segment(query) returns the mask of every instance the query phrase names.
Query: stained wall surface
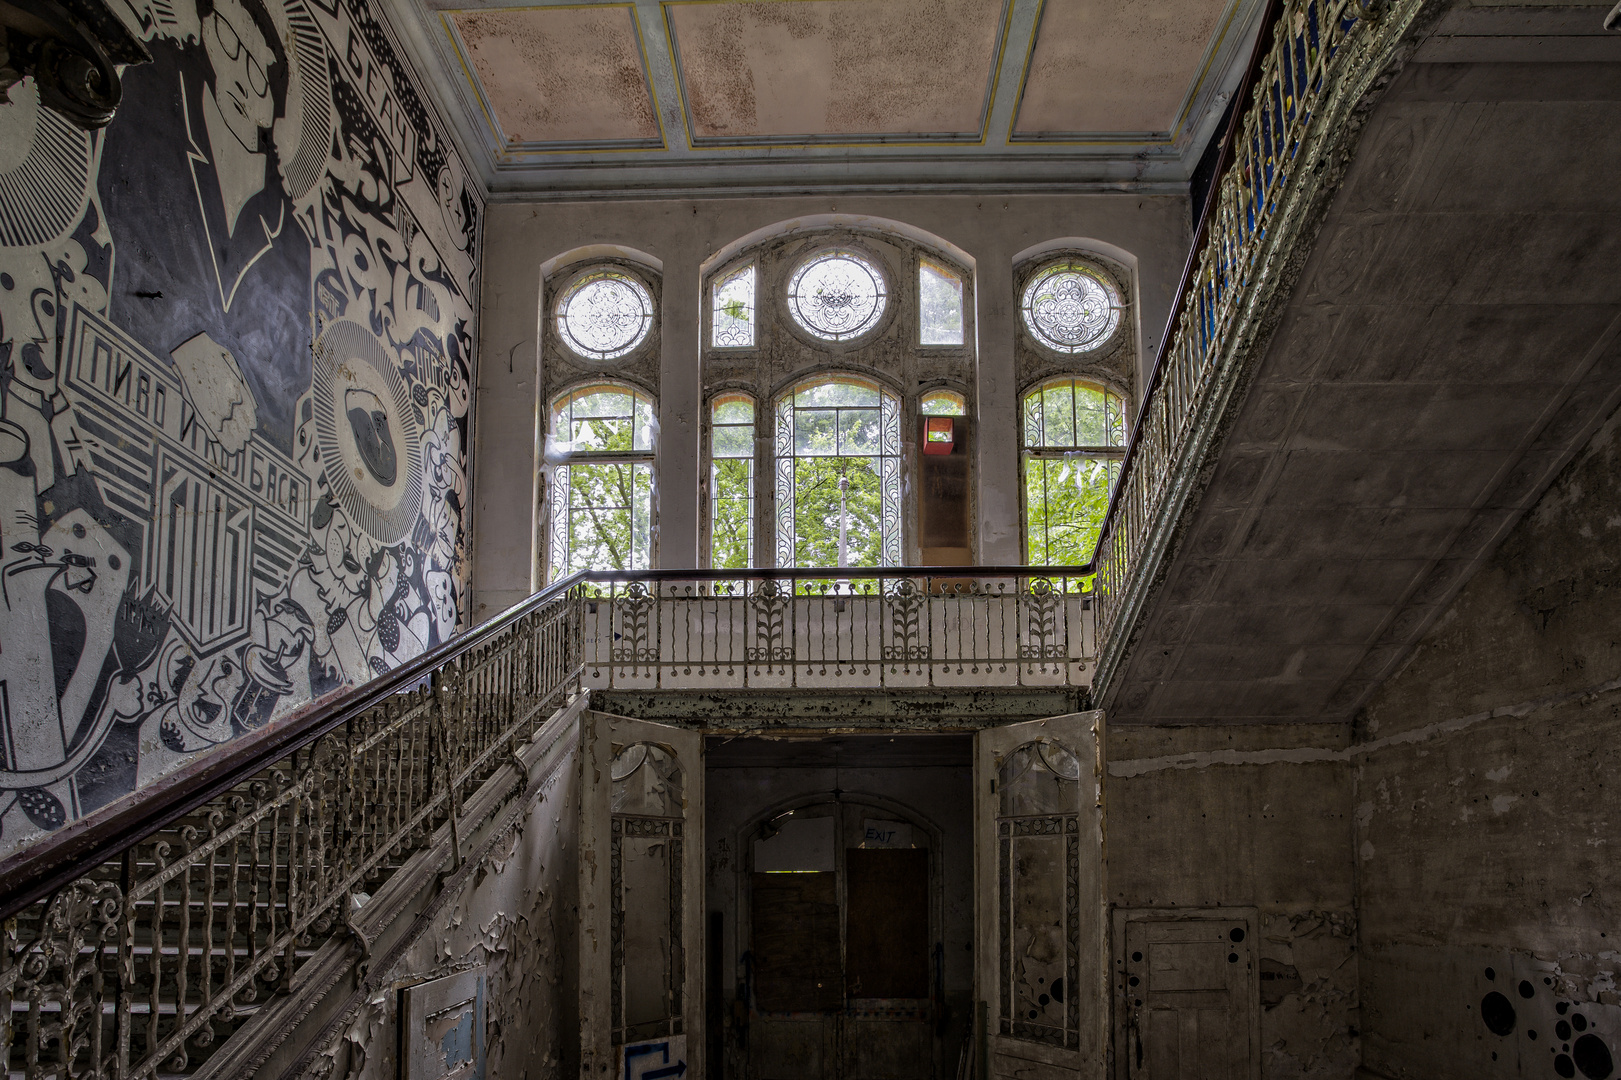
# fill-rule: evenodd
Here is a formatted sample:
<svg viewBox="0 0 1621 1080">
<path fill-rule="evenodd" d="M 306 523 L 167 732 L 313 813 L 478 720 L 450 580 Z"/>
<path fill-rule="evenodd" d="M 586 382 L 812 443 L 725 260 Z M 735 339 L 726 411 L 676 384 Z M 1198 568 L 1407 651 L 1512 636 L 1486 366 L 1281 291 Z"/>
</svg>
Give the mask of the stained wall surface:
<svg viewBox="0 0 1621 1080">
<path fill-rule="evenodd" d="M 1621 1051 L 1621 999 L 1615 982 L 1621 951 L 1615 898 L 1621 894 L 1621 866 L 1613 849 L 1621 803 L 1616 732 L 1621 713 L 1621 643 L 1616 615 L 1621 564 L 1621 421 L 1613 415 L 1428 633 L 1408 664 L 1382 688 L 1366 709 L 1364 762 L 1357 768 L 1355 796 L 1361 890 L 1364 1049 L 1366 1067 L 1380 1076 L 1597 1077 L 1613 1075 Z"/>
<path fill-rule="evenodd" d="M 365 681 L 442 641 L 464 622 L 468 532 L 468 437 L 483 201 L 378 11 L 368 0 L 137 0 L 118 7 L 155 58 L 125 71 L 123 104 L 109 128 L 85 134 L 42 106 L 30 80 L 0 110 L 0 527 L 6 585 L 0 604 L 0 854 L 100 807 L 207 749 L 265 724 L 317 695 Z"/>
<path fill-rule="evenodd" d="M 1350 1080 L 1358 1062 L 1357 918 L 1351 846 L 1350 767 L 1344 756 L 1350 734 L 1344 725 L 1119 726 L 1108 730 L 1105 791 L 1108 903 L 1118 909 L 1152 909 L 1197 916 L 1201 908 L 1254 908 L 1259 992 L 1260 1073 L 1262 1077 Z"/>
</svg>

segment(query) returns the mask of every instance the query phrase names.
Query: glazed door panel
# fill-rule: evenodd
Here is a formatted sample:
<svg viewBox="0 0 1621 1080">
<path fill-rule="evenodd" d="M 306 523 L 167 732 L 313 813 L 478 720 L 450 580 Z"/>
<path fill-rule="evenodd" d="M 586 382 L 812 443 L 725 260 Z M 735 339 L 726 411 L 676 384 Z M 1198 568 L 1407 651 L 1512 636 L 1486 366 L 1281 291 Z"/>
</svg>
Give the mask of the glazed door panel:
<svg viewBox="0 0 1621 1080">
<path fill-rule="evenodd" d="M 987 1038 L 991 1077 L 1000 1080 L 1104 1076 L 1108 1008 L 1101 753 L 1104 713 L 1091 711 L 985 730 L 975 736 L 977 996 L 988 1004 Z"/>
<path fill-rule="evenodd" d="M 581 716 L 581 798 L 579 979 L 583 1075 L 625 1075 L 627 1049 L 635 1072 L 647 1059 L 667 1057 L 671 1068 L 685 1062 L 684 1080 L 703 1077 L 702 1054 L 703 962 L 703 772 L 701 735 L 692 731 L 589 711 Z"/>
</svg>

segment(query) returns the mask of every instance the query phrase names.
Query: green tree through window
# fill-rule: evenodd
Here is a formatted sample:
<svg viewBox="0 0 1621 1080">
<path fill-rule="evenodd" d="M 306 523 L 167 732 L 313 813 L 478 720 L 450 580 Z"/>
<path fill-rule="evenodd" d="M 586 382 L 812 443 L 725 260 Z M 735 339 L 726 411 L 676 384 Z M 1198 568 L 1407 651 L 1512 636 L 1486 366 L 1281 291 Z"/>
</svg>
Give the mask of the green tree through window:
<svg viewBox="0 0 1621 1080">
<path fill-rule="evenodd" d="M 1027 394 L 1023 403 L 1023 478 L 1025 511 L 1026 563 L 1033 565 L 1081 565 L 1092 557 L 1124 453 L 1125 439 L 1123 404 L 1119 397 L 1105 389 L 1070 377 L 1048 381 Z"/>
<path fill-rule="evenodd" d="M 743 394 L 733 393 L 716 397 L 711 410 L 710 566 L 722 569 L 745 569 L 753 566 L 755 415 L 753 399 Z"/>
<path fill-rule="evenodd" d="M 549 572 L 551 581 L 579 570 L 642 570 L 651 566 L 651 520 L 653 472 L 653 402 L 641 391 L 615 384 L 598 384 L 575 389 L 561 397 L 554 407 L 546 457 L 553 463 L 550 490 Z"/>
<path fill-rule="evenodd" d="M 801 384 L 778 402 L 776 437 L 777 563 L 784 566 L 866 566 L 897 565 L 900 561 L 899 401 L 873 383 L 848 376 L 832 376 Z"/>
</svg>

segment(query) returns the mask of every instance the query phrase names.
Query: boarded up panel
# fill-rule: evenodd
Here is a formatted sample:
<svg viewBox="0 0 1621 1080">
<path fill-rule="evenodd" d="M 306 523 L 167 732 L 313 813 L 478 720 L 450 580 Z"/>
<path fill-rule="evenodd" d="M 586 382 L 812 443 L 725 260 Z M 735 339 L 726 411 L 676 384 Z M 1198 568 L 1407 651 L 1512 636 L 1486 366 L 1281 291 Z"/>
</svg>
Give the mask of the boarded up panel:
<svg viewBox="0 0 1621 1080">
<path fill-rule="evenodd" d="M 969 479 L 970 444 L 968 418 L 952 417 L 954 433 L 952 453 L 943 455 L 917 454 L 920 477 L 919 499 L 920 547 L 929 550 L 941 549 L 943 562 L 947 565 L 964 565 L 970 550 Z M 923 446 L 925 417 L 918 417 L 918 446 Z M 961 553 L 961 562 L 953 555 L 946 554 L 945 549 Z"/>
<path fill-rule="evenodd" d="M 929 994 L 928 851 L 919 849 L 851 849 L 846 850 L 846 932 L 848 991 L 852 998 L 924 998 Z"/>
<path fill-rule="evenodd" d="M 818 1012 L 842 1009 L 844 1001 L 842 993 L 836 876 L 834 872 L 808 872 L 800 873 L 756 873 L 752 875 L 752 929 L 756 1007 L 763 1012 Z"/>
</svg>

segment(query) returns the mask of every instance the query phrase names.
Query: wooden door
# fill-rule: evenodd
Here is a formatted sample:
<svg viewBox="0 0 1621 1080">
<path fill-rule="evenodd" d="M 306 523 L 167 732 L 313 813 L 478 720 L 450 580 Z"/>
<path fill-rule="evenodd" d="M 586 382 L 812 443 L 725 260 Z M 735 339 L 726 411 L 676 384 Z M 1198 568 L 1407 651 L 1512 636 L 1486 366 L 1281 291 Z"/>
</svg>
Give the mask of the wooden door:
<svg viewBox="0 0 1621 1080">
<path fill-rule="evenodd" d="M 1185 912 L 1126 910 L 1118 913 L 1120 950 L 1116 965 L 1121 977 L 1120 1077 L 1124 1080 L 1248 1080 L 1259 1075 L 1256 972 L 1252 913 L 1236 909 Z"/>
<path fill-rule="evenodd" d="M 993 1080 L 1103 1079 L 1108 1008 L 1101 752 L 1104 715 L 1096 710 L 984 730 L 976 736 L 975 772 L 977 995 L 988 1007 L 986 1055 Z"/>
<path fill-rule="evenodd" d="M 582 1075 L 638 1076 L 652 1065 L 678 1071 L 661 1074 L 697 1080 L 703 1077 L 703 786 L 702 739 L 698 732 L 588 711 L 581 719 L 581 804 L 579 961 Z"/>
</svg>

